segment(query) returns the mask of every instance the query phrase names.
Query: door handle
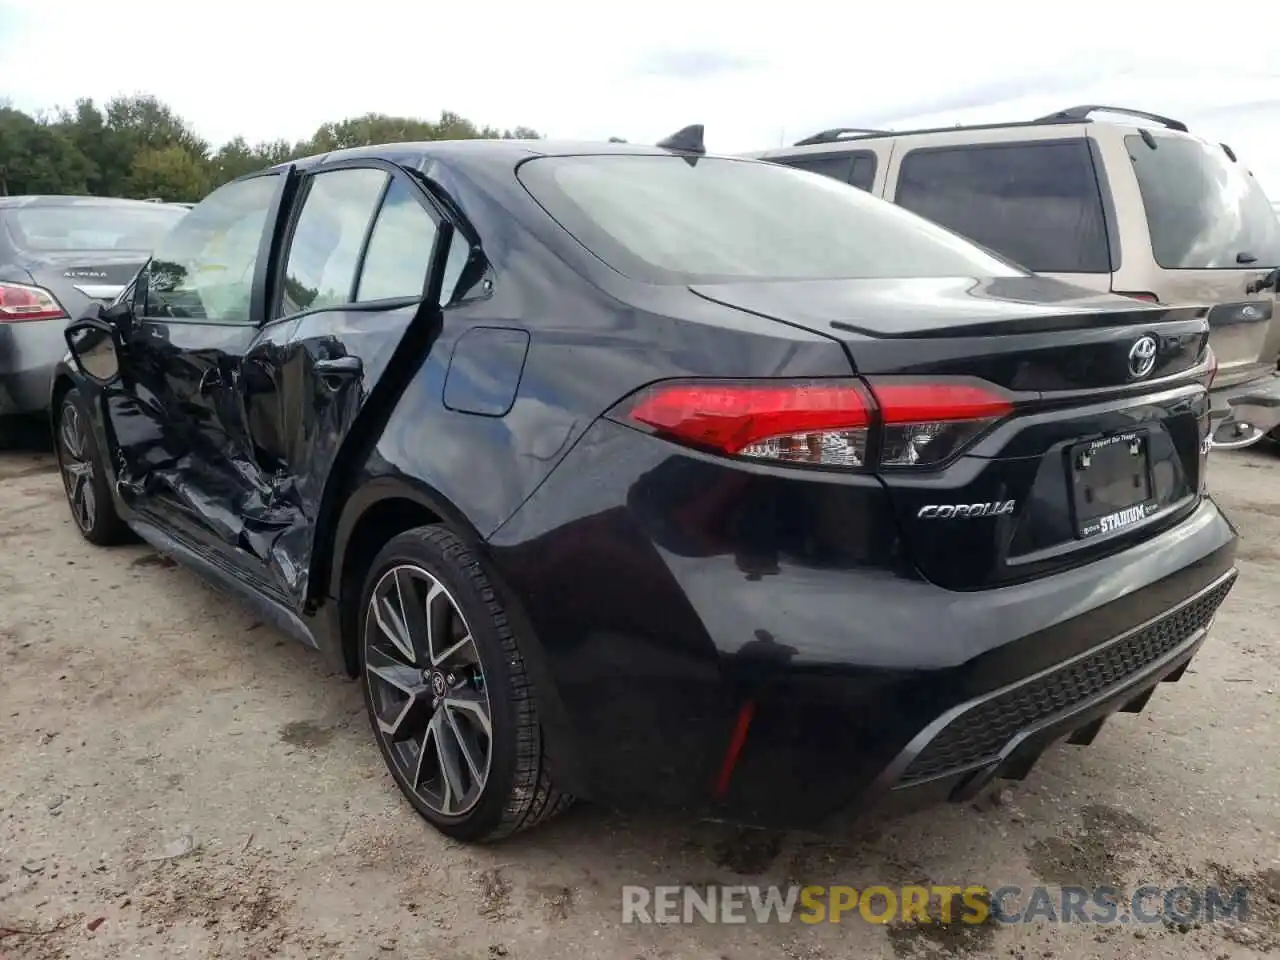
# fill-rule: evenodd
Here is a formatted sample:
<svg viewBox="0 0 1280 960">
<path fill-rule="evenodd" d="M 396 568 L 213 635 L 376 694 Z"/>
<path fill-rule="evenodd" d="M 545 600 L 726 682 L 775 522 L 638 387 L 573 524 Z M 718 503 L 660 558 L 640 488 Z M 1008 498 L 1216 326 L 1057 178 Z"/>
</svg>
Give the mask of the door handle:
<svg viewBox="0 0 1280 960">
<path fill-rule="evenodd" d="M 363 374 L 363 365 L 361 359 L 357 356 L 348 355 L 341 357 L 314 361 L 314 371 L 324 378 L 353 378 Z"/>
</svg>

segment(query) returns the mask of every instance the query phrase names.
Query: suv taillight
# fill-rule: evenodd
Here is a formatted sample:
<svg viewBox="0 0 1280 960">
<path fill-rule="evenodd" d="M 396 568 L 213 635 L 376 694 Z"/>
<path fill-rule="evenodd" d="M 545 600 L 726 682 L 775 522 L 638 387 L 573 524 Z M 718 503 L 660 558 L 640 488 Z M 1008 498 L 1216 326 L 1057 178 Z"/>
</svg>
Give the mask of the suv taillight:
<svg viewBox="0 0 1280 960">
<path fill-rule="evenodd" d="M 729 456 L 784 464 L 851 469 L 926 467 L 947 460 L 1013 408 L 1010 399 L 992 386 L 968 379 L 939 379 L 873 378 L 867 382 L 855 379 L 791 381 L 671 381 L 644 388 L 622 405 L 624 419 L 635 426 L 678 443 Z"/>
<path fill-rule="evenodd" d="M 48 291 L 39 287 L 4 282 L 0 282 L 0 323 L 52 320 L 66 317 L 65 312 L 54 296 Z"/>
</svg>

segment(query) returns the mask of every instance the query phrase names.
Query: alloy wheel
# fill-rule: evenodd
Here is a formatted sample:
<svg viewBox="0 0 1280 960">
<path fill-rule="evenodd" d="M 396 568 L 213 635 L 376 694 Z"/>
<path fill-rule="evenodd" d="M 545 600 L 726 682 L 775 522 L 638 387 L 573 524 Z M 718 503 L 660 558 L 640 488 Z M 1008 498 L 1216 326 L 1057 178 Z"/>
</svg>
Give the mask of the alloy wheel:
<svg viewBox="0 0 1280 960">
<path fill-rule="evenodd" d="M 444 817 L 462 817 L 477 804 L 488 780 L 492 758 L 492 722 L 487 687 L 478 649 L 466 620 L 451 594 L 435 576 L 417 565 L 400 564 L 386 571 L 372 590 L 363 636 L 365 673 L 379 737 L 408 788 L 432 811 Z"/>
<path fill-rule="evenodd" d="M 59 430 L 59 460 L 65 488 L 72 514 L 81 531 L 87 534 L 92 531 L 96 513 L 96 496 L 94 484 L 94 466 L 88 434 L 88 426 L 75 403 L 67 403 L 63 407 Z"/>
</svg>

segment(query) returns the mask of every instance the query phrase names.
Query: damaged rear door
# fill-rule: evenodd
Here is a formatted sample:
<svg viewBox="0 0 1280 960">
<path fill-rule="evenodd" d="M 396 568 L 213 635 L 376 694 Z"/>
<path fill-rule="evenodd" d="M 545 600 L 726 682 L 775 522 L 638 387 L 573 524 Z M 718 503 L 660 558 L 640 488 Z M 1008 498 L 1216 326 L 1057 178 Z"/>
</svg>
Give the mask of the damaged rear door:
<svg viewBox="0 0 1280 960">
<path fill-rule="evenodd" d="M 244 510 L 243 546 L 260 562 L 271 587 L 302 607 L 315 531 L 327 499 L 342 483 L 341 465 L 360 463 L 377 439 L 377 425 L 440 331 L 441 308 L 472 256 L 472 245 L 458 233 L 414 176 L 390 163 L 365 159 L 324 165 L 307 173 L 301 183 L 271 305 L 271 321 L 243 358 L 237 393 L 246 448 L 257 468 L 266 494 Z"/>
</svg>

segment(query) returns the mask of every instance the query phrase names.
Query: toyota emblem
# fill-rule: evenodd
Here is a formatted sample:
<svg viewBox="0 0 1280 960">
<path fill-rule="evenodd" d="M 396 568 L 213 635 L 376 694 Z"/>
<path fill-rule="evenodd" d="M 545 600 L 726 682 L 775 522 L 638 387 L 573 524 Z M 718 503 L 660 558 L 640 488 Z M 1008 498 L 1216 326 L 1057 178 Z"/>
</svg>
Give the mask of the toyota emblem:
<svg viewBox="0 0 1280 960">
<path fill-rule="evenodd" d="M 1131 377 L 1135 379 L 1141 379 L 1150 374 L 1155 365 L 1157 349 L 1157 341 L 1152 335 L 1144 335 L 1133 344 L 1128 354 L 1128 366 Z"/>
</svg>

